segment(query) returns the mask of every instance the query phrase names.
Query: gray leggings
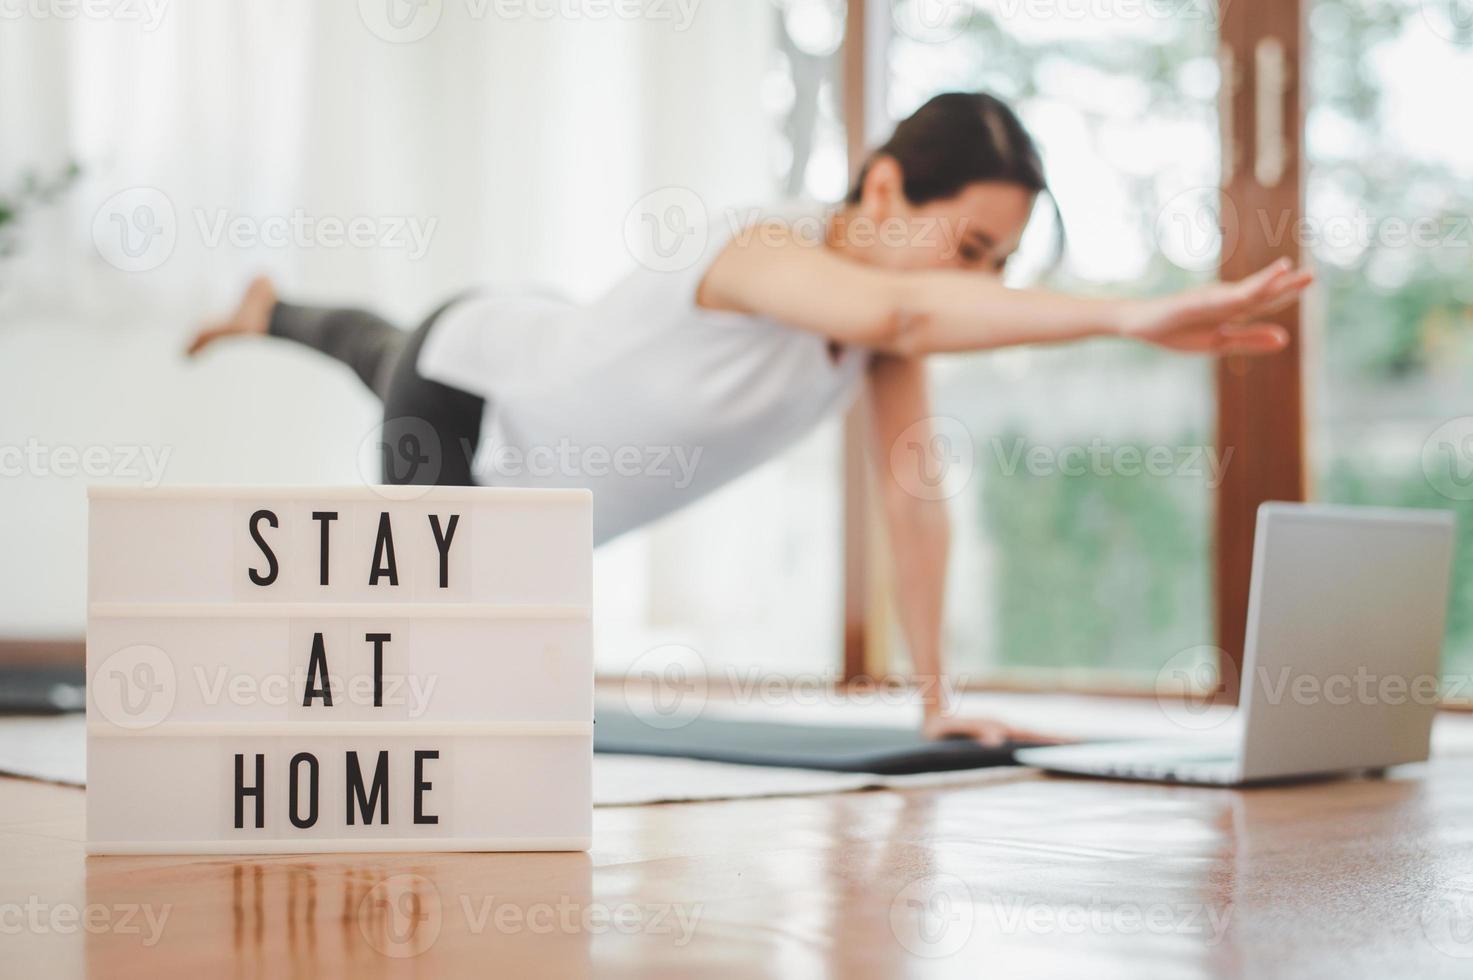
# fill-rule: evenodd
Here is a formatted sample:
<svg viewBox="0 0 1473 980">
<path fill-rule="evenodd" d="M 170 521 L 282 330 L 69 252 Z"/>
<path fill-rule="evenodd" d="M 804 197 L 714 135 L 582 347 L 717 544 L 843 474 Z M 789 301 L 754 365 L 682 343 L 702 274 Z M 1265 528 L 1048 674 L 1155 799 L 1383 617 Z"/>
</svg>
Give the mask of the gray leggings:
<svg viewBox="0 0 1473 980">
<path fill-rule="evenodd" d="M 381 457 L 382 481 L 387 484 L 474 486 L 471 463 L 480 434 L 485 401 L 480 397 L 422 377 L 415 368 L 419 353 L 435 321 L 459 296 L 437 309 L 413 333 L 398 329 L 380 316 L 367 311 L 277 303 L 270 316 L 269 334 L 309 346 L 347 365 L 384 404 L 384 422 L 376 444 Z"/>
</svg>

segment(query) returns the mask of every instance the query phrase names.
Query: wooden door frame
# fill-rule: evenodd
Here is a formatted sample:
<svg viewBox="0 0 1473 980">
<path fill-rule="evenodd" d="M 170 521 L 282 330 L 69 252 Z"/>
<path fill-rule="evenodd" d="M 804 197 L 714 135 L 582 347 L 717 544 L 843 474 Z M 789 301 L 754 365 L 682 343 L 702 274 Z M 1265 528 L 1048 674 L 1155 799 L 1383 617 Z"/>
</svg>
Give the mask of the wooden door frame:
<svg viewBox="0 0 1473 980">
<path fill-rule="evenodd" d="M 841 677 L 846 683 L 873 673 L 886 660 L 875 625 L 876 533 L 872 518 L 873 492 L 868 456 L 868 399 L 863 393 L 844 417 L 842 432 L 842 508 L 843 588 Z M 842 109 L 850 180 L 855 179 L 868 151 L 870 133 L 878 118 L 874 108 L 881 91 L 885 38 L 873 18 L 877 7 L 864 0 L 846 0 L 846 15 L 841 64 Z"/>
<path fill-rule="evenodd" d="M 1223 165 L 1220 197 L 1224 231 L 1219 273 L 1224 280 L 1241 278 L 1282 256 L 1301 261 L 1294 229 L 1303 215 L 1304 149 L 1304 23 L 1310 0 L 1222 0 L 1219 33 L 1223 67 Z M 1256 516 L 1259 505 L 1268 500 L 1301 501 L 1306 494 L 1303 340 L 1300 307 L 1298 303 L 1273 318 L 1291 334 L 1289 348 L 1268 358 L 1223 358 L 1216 367 L 1217 408 L 1216 443 L 1219 454 L 1232 453 L 1217 493 L 1215 513 L 1215 613 L 1224 697 L 1235 701 L 1241 679 Z"/>
</svg>

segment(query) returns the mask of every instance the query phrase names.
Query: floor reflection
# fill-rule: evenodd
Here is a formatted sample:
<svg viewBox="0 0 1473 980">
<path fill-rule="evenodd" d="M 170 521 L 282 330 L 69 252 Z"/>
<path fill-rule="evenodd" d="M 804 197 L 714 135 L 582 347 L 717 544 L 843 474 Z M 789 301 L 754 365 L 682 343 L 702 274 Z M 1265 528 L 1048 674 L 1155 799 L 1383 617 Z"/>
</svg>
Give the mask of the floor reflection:
<svg viewBox="0 0 1473 980">
<path fill-rule="evenodd" d="M 330 975 L 632 977 L 759 975 L 824 980 L 862 976 L 1138 977 L 1146 974 L 1187 978 L 1296 974 L 1345 949 L 1348 922 L 1365 935 L 1354 951 L 1372 975 L 1394 975 L 1395 957 L 1413 957 L 1424 977 L 1462 965 L 1473 908 L 1466 786 L 1446 776 L 1442 793 L 1415 767 L 1388 777 L 1242 790 L 1032 778 L 948 789 L 601 809 L 596 816 L 594 854 L 333 855 L 253 858 L 94 858 L 86 861 L 87 902 L 108 905 L 116 924 L 125 906 L 142 909 L 137 930 L 107 929 L 86 936 L 87 966 L 95 976 L 209 975 L 227 961 L 233 974 L 313 977 Z M 1429 895 L 1451 910 L 1430 925 L 1417 919 Z"/>
<path fill-rule="evenodd" d="M 165 962 L 179 975 L 206 976 L 211 966 L 229 962 L 235 974 L 344 975 L 351 972 L 438 975 L 474 962 L 510 975 L 589 976 L 593 939 L 622 927 L 623 910 L 593 901 L 591 862 L 587 854 L 462 854 L 454 855 L 323 855 L 303 858 L 92 858 L 87 861 L 88 902 L 147 909 L 165 924 L 151 940 L 118 928 L 87 935 L 88 974 L 112 977 L 123 971 L 155 977 L 153 966 Z"/>
</svg>

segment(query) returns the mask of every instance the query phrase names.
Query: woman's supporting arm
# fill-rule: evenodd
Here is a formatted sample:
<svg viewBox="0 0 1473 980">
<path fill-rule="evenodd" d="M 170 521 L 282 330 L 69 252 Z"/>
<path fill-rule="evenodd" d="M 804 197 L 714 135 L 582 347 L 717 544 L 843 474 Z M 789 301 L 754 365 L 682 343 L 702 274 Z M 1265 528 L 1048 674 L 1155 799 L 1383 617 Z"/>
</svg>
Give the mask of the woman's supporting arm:
<svg viewBox="0 0 1473 980">
<path fill-rule="evenodd" d="M 912 661 L 914 680 L 920 693 L 927 723 L 946 714 L 950 708 L 945 699 L 944 672 L 941 640 L 950 535 L 949 517 L 945 499 L 927 499 L 906 489 L 919 485 L 892 469 L 896 465 L 914 465 L 917 473 L 937 473 L 947 461 L 936 458 L 924 364 L 917 359 L 883 356 L 874 361 L 870 371 L 871 456 L 894 564 L 898 612 Z"/>
<path fill-rule="evenodd" d="M 875 360 L 870 373 L 871 452 L 889 538 L 899 615 L 911 657 L 914 680 L 922 698 L 924 732 L 934 739 L 958 734 L 995 745 L 1009 740 L 1050 741 L 1049 737 L 1014 728 L 1000 721 L 959 715 L 948 697 L 959 679 L 946 674 L 942 638 L 950 533 L 947 501 L 915 490 L 926 485 L 921 477 L 934 478 L 949 461 L 936 455 L 952 449 L 936 443 L 924 363 L 916 358 L 881 356 Z"/>
<path fill-rule="evenodd" d="M 840 341 L 903 357 L 1110 336 L 1133 338 L 1174 350 L 1204 353 L 1264 353 L 1281 349 L 1289 339 L 1282 329 L 1261 319 L 1294 301 L 1313 278 L 1282 260 L 1239 282 L 1210 284 L 1155 299 L 1119 299 L 1070 296 L 1042 290 L 1010 289 L 994 277 L 971 271 L 948 269 L 903 270 L 875 267 L 798 237 L 782 227 L 734 239 L 712 263 L 697 297 L 703 306 L 763 315 Z"/>
</svg>

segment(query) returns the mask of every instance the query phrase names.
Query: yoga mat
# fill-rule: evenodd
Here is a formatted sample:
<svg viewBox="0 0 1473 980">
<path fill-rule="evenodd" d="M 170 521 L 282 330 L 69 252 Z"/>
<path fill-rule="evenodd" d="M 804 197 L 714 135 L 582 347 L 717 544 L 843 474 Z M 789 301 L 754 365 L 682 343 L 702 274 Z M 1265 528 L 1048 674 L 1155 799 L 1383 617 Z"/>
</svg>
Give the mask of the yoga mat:
<svg viewBox="0 0 1473 980">
<path fill-rule="evenodd" d="M 931 788 L 981 784 L 1022 778 L 1026 770 L 998 766 L 989 770 L 905 775 L 882 775 L 734 765 L 689 759 L 600 754 L 593 759 L 593 802 L 595 807 L 625 806 L 662 802 L 678 802 L 824 794 L 888 788 Z M 81 713 L 40 717 L 0 717 L 0 775 L 12 775 L 81 787 L 85 782 L 85 721 Z"/>
<path fill-rule="evenodd" d="M 595 720 L 594 752 L 684 758 L 744 765 L 894 775 L 973 769 L 1013 764 L 1013 753 L 1027 745 L 1015 742 L 991 748 L 968 739 L 931 740 L 907 728 L 810 725 L 735 720 L 698 716 L 677 727 L 661 728 L 649 725 L 634 714 L 600 705 Z"/>
</svg>

